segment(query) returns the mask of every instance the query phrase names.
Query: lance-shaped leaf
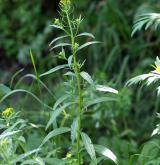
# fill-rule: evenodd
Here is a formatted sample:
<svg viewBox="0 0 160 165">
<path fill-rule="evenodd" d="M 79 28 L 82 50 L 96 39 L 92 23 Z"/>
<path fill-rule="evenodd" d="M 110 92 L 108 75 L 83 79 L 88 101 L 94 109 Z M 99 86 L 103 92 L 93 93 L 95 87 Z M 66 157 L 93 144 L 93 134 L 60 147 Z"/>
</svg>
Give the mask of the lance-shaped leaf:
<svg viewBox="0 0 160 165">
<path fill-rule="evenodd" d="M 48 123 L 47 124 L 46 129 L 50 128 L 49 127 L 54 121 L 61 113 L 63 110 L 66 110 L 64 109 L 71 105 L 75 103 L 76 102 L 70 102 L 68 103 L 67 103 L 62 106 L 61 107 L 54 110 Z"/>
<path fill-rule="evenodd" d="M 10 88 L 12 88 L 13 83 L 16 77 L 22 72 L 23 72 L 24 68 L 19 70 L 12 76 L 10 84 Z"/>
<path fill-rule="evenodd" d="M 96 165 L 97 163 L 96 156 L 94 147 L 91 140 L 87 134 L 82 132 L 81 134 L 82 140 L 86 150 L 90 156 L 92 160 L 93 160 Z"/>
<path fill-rule="evenodd" d="M 110 87 L 101 85 L 96 85 L 96 89 L 97 91 L 106 92 L 118 94 L 118 91 Z"/>
<path fill-rule="evenodd" d="M 22 131 L 19 130 L 17 131 L 5 132 L 0 135 L 0 140 L 13 135 L 18 133 Z"/>
<path fill-rule="evenodd" d="M 159 97 L 160 93 L 160 85 L 157 89 L 157 94 Z"/>
<path fill-rule="evenodd" d="M 96 151 L 97 152 L 102 155 L 109 159 L 111 159 L 114 163 L 118 164 L 118 163 L 117 159 L 115 155 L 112 151 L 105 147 L 101 145 L 94 145 L 94 147 Z"/>
<path fill-rule="evenodd" d="M 89 84 L 94 85 L 94 83 L 91 77 L 88 73 L 83 71 L 83 72 L 80 73 L 81 77 L 89 83 Z"/>
<path fill-rule="evenodd" d="M 76 140 L 78 132 L 78 118 L 75 118 L 71 126 L 71 138 L 73 144 L 75 140 Z"/>
<path fill-rule="evenodd" d="M 60 135 L 70 131 L 70 128 L 64 127 L 60 127 L 62 128 L 58 128 L 50 132 L 44 139 L 39 147 L 40 148 L 47 142 L 52 138 L 58 135 Z"/>
<path fill-rule="evenodd" d="M 68 76 L 74 77 L 75 75 L 76 74 L 70 71 L 69 71 L 63 75 Z"/>
<path fill-rule="evenodd" d="M 21 119 L 18 120 L 18 121 L 14 123 L 14 124 L 4 131 L 4 133 L 10 132 L 14 130 L 15 129 L 17 125 L 21 124 L 21 125 L 25 123 L 25 121 Z"/>
<path fill-rule="evenodd" d="M 54 24 L 50 25 L 50 26 L 54 28 L 63 30 L 64 29 L 60 26 Z"/>
<path fill-rule="evenodd" d="M 67 43 L 61 43 L 57 45 L 56 45 L 49 50 L 51 51 L 56 48 L 68 46 L 71 46 L 71 44 Z"/>
<path fill-rule="evenodd" d="M 15 159 L 12 161 L 10 162 L 14 164 L 22 161 L 27 157 L 39 151 L 40 151 L 40 149 L 37 149 L 27 152 L 26 153 L 19 156 Z"/>
<path fill-rule="evenodd" d="M 67 64 L 63 64 L 65 65 L 60 65 L 55 67 L 44 73 L 39 76 L 42 77 L 53 73 L 61 69 L 63 69 L 67 67 L 69 65 Z"/>
<path fill-rule="evenodd" d="M 54 111 L 58 108 L 57 107 L 61 105 L 61 103 L 69 97 L 69 95 L 65 95 L 61 97 L 56 101 L 55 105 L 54 103 L 53 111 Z M 57 126 L 56 118 L 54 118 L 52 119 L 53 116 L 52 115 L 48 123 L 47 124 L 46 128 L 45 129 L 47 130 L 49 126 L 53 123 L 53 124 L 56 128 Z M 57 117 L 56 115 L 55 117 Z"/>
<path fill-rule="evenodd" d="M 15 86 L 15 89 L 21 81 L 26 78 L 32 78 L 33 80 L 37 80 L 37 77 L 35 75 L 31 74 L 27 74 L 23 76 L 18 80 L 18 81 Z M 54 99 L 56 98 L 52 92 L 42 81 L 43 80 L 38 79 L 40 80 L 38 80 L 39 82 L 48 92 Z"/>
<path fill-rule="evenodd" d="M 101 42 L 97 41 L 90 41 L 92 42 L 88 42 L 78 47 L 77 51 L 78 51 L 88 46 L 95 44 L 99 44 Z"/>
<path fill-rule="evenodd" d="M 39 103 L 46 107 L 50 109 L 53 109 L 51 107 L 46 104 L 35 95 L 31 92 L 23 89 L 16 89 L 14 90 L 13 90 L 4 96 L 0 99 L 0 103 L 7 99 L 8 97 L 14 94 L 19 93 L 24 93 L 28 94 L 38 101 Z"/>
<path fill-rule="evenodd" d="M 69 98 L 69 95 L 67 94 L 65 95 L 64 95 L 57 100 L 54 105 L 53 110 L 53 111 L 57 109 L 57 108 L 62 102 L 68 98 Z"/>
<path fill-rule="evenodd" d="M 61 39 L 63 39 L 69 36 L 67 35 L 63 35 L 65 36 L 61 36 L 54 39 L 50 42 L 49 46 L 50 46 L 57 41 Z"/>
<path fill-rule="evenodd" d="M 99 103 L 111 101 L 116 101 L 117 99 L 109 97 L 99 97 L 101 98 L 96 98 L 90 101 L 86 102 L 85 106 L 83 107 L 86 109 L 91 106 L 95 105 Z"/>
<path fill-rule="evenodd" d="M 68 62 L 69 68 L 71 66 L 73 58 L 73 55 L 71 55 L 70 57 L 69 55 Z"/>
<path fill-rule="evenodd" d="M 85 36 L 90 37 L 94 39 L 96 37 L 94 35 L 90 33 L 84 32 L 85 33 L 81 33 L 76 36 L 77 37 Z"/>
</svg>

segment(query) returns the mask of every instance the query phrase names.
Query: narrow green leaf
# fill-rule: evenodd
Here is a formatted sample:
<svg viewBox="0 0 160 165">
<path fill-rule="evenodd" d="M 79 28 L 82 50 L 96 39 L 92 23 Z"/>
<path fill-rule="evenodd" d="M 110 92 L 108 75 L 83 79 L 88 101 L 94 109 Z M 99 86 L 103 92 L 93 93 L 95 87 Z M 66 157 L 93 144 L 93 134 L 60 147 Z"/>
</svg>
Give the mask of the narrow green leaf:
<svg viewBox="0 0 160 165">
<path fill-rule="evenodd" d="M 71 46 L 71 44 L 67 43 L 61 43 L 57 45 L 56 45 L 49 50 L 51 51 L 56 48 L 61 47 L 67 46 Z"/>
<path fill-rule="evenodd" d="M 74 142 L 77 138 L 78 130 L 78 118 L 75 118 L 71 126 L 71 138 L 73 144 Z"/>
<path fill-rule="evenodd" d="M 53 73 L 61 69 L 63 69 L 67 67 L 69 65 L 67 64 L 63 64 L 65 65 L 60 65 L 55 67 L 44 73 L 39 76 L 42 77 Z"/>
<path fill-rule="evenodd" d="M 67 94 L 63 96 L 58 99 L 55 103 L 53 109 L 53 111 L 56 110 L 59 105 L 68 98 L 69 98 L 69 95 Z"/>
<path fill-rule="evenodd" d="M 96 85 L 96 89 L 97 91 L 106 92 L 118 94 L 118 91 L 110 87 L 101 85 Z"/>
<path fill-rule="evenodd" d="M 17 131 L 5 132 L 0 135 L 0 140 L 5 138 L 9 136 L 11 136 L 20 132 L 22 131 L 20 130 Z"/>
<path fill-rule="evenodd" d="M 91 77 L 88 73 L 83 71 L 83 72 L 80 73 L 81 77 L 89 83 L 89 84 L 94 85 L 94 83 Z"/>
<path fill-rule="evenodd" d="M 11 79 L 10 88 L 12 88 L 13 84 L 14 81 L 17 76 L 18 75 L 22 72 L 23 72 L 24 69 L 21 69 L 19 70 L 13 75 Z"/>
<path fill-rule="evenodd" d="M 92 160 L 93 160 L 96 165 L 97 163 L 96 156 L 94 147 L 92 143 L 90 138 L 89 137 L 86 133 L 81 132 L 81 134 L 82 140 L 86 150 L 90 156 Z"/>
<path fill-rule="evenodd" d="M 32 78 L 33 80 L 37 80 L 37 77 L 35 75 L 31 74 L 27 74 L 23 76 L 18 80 L 18 81 L 15 87 L 16 88 L 23 79 L 28 78 Z M 52 92 L 42 81 L 42 80 L 39 79 L 39 83 L 40 83 L 42 87 L 44 87 L 53 98 L 56 99 L 56 98 Z"/>
<path fill-rule="evenodd" d="M 70 131 L 70 128 L 64 127 L 60 127 L 62 128 L 58 128 L 52 131 L 45 137 L 43 141 L 39 147 L 40 148 L 47 142 L 52 138 L 58 135 L 60 135 L 66 133 Z"/>
<path fill-rule="evenodd" d="M 14 160 L 13 160 L 10 162 L 14 164 L 22 161 L 27 157 L 39 151 L 40 151 L 40 149 L 37 149 L 27 152 L 26 153 L 19 156 Z"/>
<path fill-rule="evenodd" d="M 97 152 L 102 155 L 109 159 L 111 159 L 114 163 L 118 164 L 117 158 L 116 157 L 112 151 L 105 147 L 101 145 L 94 145 L 96 152 Z"/>
<path fill-rule="evenodd" d="M 70 76 L 74 77 L 75 75 L 75 73 L 74 73 L 70 71 L 66 73 L 63 75 Z"/>
<path fill-rule="evenodd" d="M 4 133 L 10 132 L 14 130 L 14 127 L 15 129 L 17 125 L 21 124 L 21 125 L 25 123 L 25 121 L 21 119 L 18 120 L 18 121 L 14 123 L 14 124 L 4 131 Z"/>
<path fill-rule="evenodd" d="M 10 96 L 17 93 L 26 93 L 33 97 L 35 99 L 41 104 L 46 107 L 52 110 L 53 109 L 42 101 L 35 95 L 33 93 L 23 89 L 16 89 L 14 90 L 13 90 L 4 96 L 0 99 L 0 103 L 1 103 L 5 100 Z"/>
<path fill-rule="evenodd" d="M 54 121 L 61 113 L 63 110 L 66 110 L 64 109 L 71 105 L 75 103 L 76 102 L 70 102 L 65 104 L 59 108 L 55 109 L 52 114 L 50 119 L 47 124 L 46 129 L 50 128 L 49 127 Z"/>
<path fill-rule="evenodd" d="M 33 54 L 31 50 L 30 48 L 30 56 L 34 70 L 38 84 L 40 94 L 41 93 L 40 84 L 40 79 L 39 75 L 37 71 L 36 65 Z"/>
<path fill-rule="evenodd" d="M 91 45 L 95 44 L 99 44 L 101 42 L 97 41 L 90 41 L 92 42 L 88 42 L 84 44 L 79 47 L 78 47 L 77 51 L 79 51 L 84 48 Z"/>
<path fill-rule="evenodd" d="M 94 35 L 90 33 L 84 32 L 85 33 L 81 33 L 76 36 L 77 37 L 85 36 L 90 37 L 94 39 L 96 37 Z"/>
<path fill-rule="evenodd" d="M 85 109 L 87 109 L 89 107 L 99 103 L 111 101 L 116 101 L 116 99 L 115 98 L 107 97 L 102 97 L 98 98 L 93 99 L 95 100 L 88 101 L 85 105 Z"/>
<path fill-rule="evenodd" d="M 69 55 L 68 62 L 69 68 L 71 66 L 73 58 L 73 55 L 71 55 L 70 57 Z"/>
<path fill-rule="evenodd" d="M 31 48 L 30 50 L 30 56 L 31 60 L 35 73 L 35 74 L 37 78 L 38 81 L 39 77 L 36 66 L 33 54 Z"/>
<path fill-rule="evenodd" d="M 58 105 L 59 107 L 61 103 L 69 97 L 69 95 L 65 95 L 61 97 L 56 101 L 55 105 L 54 103 L 53 112 L 57 109 Z M 44 129 L 47 130 L 52 123 L 53 123 L 56 128 L 57 126 L 56 117 L 58 116 L 54 116 L 54 118 L 52 114 L 51 117 L 48 123 L 47 124 L 46 128 Z M 62 106 L 61 105 L 61 107 L 62 107 Z M 57 113 L 57 115 L 58 115 L 58 114 Z M 53 117 L 53 118 L 52 119 L 52 117 Z"/>
<path fill-rule="evenodd" d="M 49 45 L 50 46 L 57 41 L 64 38 L 68 37 L 68 35 L 63 35 L 65 36 L 56 37 L 58 38 L 53 39 Z"/>
<path fill-rule="evenodd" d="M 63 30 L 64 29 L 60 26 L 58 26 L 54 24 L 51 24 L 53 25 L 49 25 L 52 27 Z"/>
</svg>

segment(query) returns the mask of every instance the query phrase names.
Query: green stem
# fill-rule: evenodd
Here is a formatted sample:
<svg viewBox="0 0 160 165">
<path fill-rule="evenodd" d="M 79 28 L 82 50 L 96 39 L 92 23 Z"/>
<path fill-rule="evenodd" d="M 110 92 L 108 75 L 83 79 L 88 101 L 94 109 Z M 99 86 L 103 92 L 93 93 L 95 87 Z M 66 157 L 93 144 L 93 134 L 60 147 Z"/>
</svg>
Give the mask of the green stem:
<svg viewBox="0 0 160 165">
<path fill-rule="evenodd" d="M 78 65 L 77 64 L 76 54 L 75 45 L 75 39 L 72 28 L 70 19 L 67 11 L 66 13 L 68 22 L 70 30 L 71 35 L 70 33 L 72 48 L 73 59 L 74 69 L 73 67 L 74 71 L 74 72 L 76 76 L 77 85 L 78 95 L 78 109 L 77 113 L 78 121 L 78 125 L 77 140 L 77 153 L 78 165 L 82 164 L 81 163 L 81 160 L 80 147 L 81 149 L 80 144 L 80 138 L 81 122 L 81 118 L 82 106 L 82 102 L 83 98 L 82 97 L 81 84 L 80 69 Z"/>
</svg>

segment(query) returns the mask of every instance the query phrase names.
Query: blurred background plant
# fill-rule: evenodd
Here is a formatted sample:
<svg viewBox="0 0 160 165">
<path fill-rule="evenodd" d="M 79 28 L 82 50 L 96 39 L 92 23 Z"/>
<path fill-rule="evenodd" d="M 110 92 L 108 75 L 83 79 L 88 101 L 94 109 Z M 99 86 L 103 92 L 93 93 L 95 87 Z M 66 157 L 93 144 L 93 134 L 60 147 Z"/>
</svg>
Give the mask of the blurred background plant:
<svg viewBox="0 0 160 165">
<path fill-rule="evenodd" d="M 35 164 L 39 165 L 43 163 L 43 161 L 40 157 L 36 157 L 36 152 L 40 150 L 39 149 L 29 150 L 29 144 L 26 139 L 29 134 L 28 135 L 29 131 L 31 133 L 32 131 L 30 130 L 37 129 L 34 124 L 30 123 L 27 122 L 27 121 L 20 118 L 20 113 L 15 111 L 13 108 L 7 108 L 1 113 L 0 120 L 0 132 L 1 130 L 0 139 L 0 159 L 1 165 L 14 165 L 18 163 L 25 164 Z M 27 136 L 26 135 L 27 132 Z"/>
</svg>

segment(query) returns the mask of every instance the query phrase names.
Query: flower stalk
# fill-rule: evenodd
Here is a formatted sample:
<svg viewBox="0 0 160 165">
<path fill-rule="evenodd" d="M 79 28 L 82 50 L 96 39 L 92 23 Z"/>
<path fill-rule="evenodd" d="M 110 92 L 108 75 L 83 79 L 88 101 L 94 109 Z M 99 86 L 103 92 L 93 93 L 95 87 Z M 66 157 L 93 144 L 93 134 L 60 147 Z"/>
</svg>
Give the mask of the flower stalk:
<svg viewBox="0 0 160 165">
<path fill-rule="evenodd" d="M 80 71 L 80 67 L 78 63 L 77 64 L 76 53 L 76 49 L 77 49 L 75 45 L 76 45 L 75 38 L 75 36 L 74 36 L 71 24 L 71 21 L 67 11 L 66 10 L 66 14 L 70 30 L 70 38 L 72 46 L 73 63 L 73 69 L 76 76 L 77 87 L 78 95 L 78 109 L 77 114 L 78 120 L 78 124 L 77 141 L 77 153 L 78 165 L 82 164 L 81 163 L 80 146 L 80 136 L 81 124 L 81 120 L 82 104 L 83 99 L 82 97 L 81 82 Z"/>
</svg>

